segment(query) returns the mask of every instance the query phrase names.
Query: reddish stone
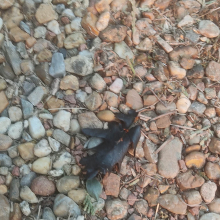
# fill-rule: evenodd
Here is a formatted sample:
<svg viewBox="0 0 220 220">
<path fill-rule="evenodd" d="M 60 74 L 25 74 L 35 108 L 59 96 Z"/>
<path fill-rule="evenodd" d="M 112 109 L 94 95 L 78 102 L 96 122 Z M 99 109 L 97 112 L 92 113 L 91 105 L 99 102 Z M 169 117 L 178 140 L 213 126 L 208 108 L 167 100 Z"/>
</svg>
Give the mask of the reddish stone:
<svg viewBox="0 0 220 220">
<path fill-rule="evenodd" d="M 15 166 L 14 166 L 12 172 L 13 177 L 14 176 L 18 176 L 16 177 L 20 176 L 20 171 L 19 167 Z"/>
<path fill-rule="evenodd" d="M 103 183 L 106 195 L 110 195 L 113 196 L 118 197 L 119 193 L 120 181 L 120 177 L 117 175 L 112 173 L 109 175 L 105 175 L 104 180 L 103 178 Z"/>
<path fill-rule="evenodd" d="M 136 201 L 137 201 L 137 195 L 136 197 L 133 193 L 129 195 L 127 200 L 129 205 L 133 206 Z"/>
</svg>

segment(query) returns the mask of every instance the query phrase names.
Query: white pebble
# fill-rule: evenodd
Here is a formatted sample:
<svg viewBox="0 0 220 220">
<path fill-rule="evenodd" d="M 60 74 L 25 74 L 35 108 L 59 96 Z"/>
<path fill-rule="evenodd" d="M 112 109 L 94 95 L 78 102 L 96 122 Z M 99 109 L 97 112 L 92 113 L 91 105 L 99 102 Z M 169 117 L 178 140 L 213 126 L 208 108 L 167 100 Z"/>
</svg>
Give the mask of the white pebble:
<svg viewBox="0 0 220 220">
<path fill-rule="evenodd" d="M 29 131 L 32 137 L 33 138 L 38 139 L 44 136 L 45 136 L 45 130 L 40 120 L 35 116 L 32 117 L 28 119 L 29 123 Z"/>
<path fill-rule="evenodd" d="M 10 126 L 11 124 L 11 120 L 9 118 L 5 117 L 0 117 L 0 134 L 2 134 L 6 133 L 6 132 Z"/>
<path fill-rule="evenodd" d="M 21 122 L 16 122 L 16 123 L 11 125 L 8 130 L 8 136 L 9 136 L 13 139 L 19 139 L 21 136 L 23 129 L 23 123 Z"/>
<path fill-rule="evenodd" d="M 22 118 L 22 112 L 20 108 L 15 106 L 11 106 L 13 107 L 10 107 L 8 111 L 9 117 L 10 118 L 12 122 L 20 121 Z"/>
<path fill-rule="evenodd" d="M 52 151 L 49 145 L 47 140 L 45 139 L 43 139 L 39 141 L 34 147 L 34 155 L 38 157 L 43 157 L 49 155 L 51 152 Z"/>
<path fill-rule="evenodd" d="M 71 113 L 64 110 L 61 110 L 54 116 L 53 121 L 54 126 L 56 126 L 58 128 L 62 129 L 64 131 L 68 131 L 70 127 L 70 123 Z"/>
<path fill-rule="evenodd" d="M 52 149 L 52 150 L 56 152 L 59 151 L 60 147 L 60 142 L 59 142 L 56 140 L 50 137 L 48 137 L 48 139 L 50 146 Z"/>
<path fill-rule="evenodd" d="M 57 35 L 61 33 L 59 26 L 59 23 L 55 20 L 51 20 L 53 21 L 48 22 L 47 26 L 48 30 L 49 30 Z"/>
<path fill-rule="evenodd" d="M 26 216 L 30 215 L 31 213 L 31 211 L 29 205 L 27 201 L 22 201 L 20 204 L 20 206 L 22 213 Z"/>
<path fill-rule="evenodd" d="M 123 87 L 123 83 L 122 79 L 118 78 L 111 84 L 110 88 L 109 86 L 110 91 L 111 91 L 115 93 L 119 93 L 122 89 Z"/>
</svg>

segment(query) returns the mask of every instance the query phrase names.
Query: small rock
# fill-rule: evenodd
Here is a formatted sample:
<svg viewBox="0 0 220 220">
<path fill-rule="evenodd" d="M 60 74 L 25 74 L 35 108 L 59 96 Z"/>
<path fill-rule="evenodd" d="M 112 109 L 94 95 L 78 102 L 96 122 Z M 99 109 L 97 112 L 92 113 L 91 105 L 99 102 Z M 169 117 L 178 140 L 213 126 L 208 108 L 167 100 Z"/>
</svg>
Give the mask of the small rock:
<svg viewBox="0 0 220 220">
<path fill-rule="evenodd" d="M 94 91 L 94 92 L 87 97 L 85 101 L 85 103 L 88 109 L 92 111 L 94 111 L 101 106 L 102 102 L 102 98 L 101 98 L 100 94 Z"/>
<path fill-rule="evenodd" d="M 34 179 L 31 185 L 31 189 L 34 194 L 42 196 L 49 196 L 53 194 L 56 190 L 56 188 L 54 182 L 48 179 L 47 177 L 43 176 L 38 176 L 38 177 Z"/>
<path fill-rule="evenodd" d="M 60 82 L 60 88 L 63 90 L 67 90 L 69 89 L 74 90 L 78 90 L 79 88 L 79 83 L 78 78 L 72 75 L 67 75 L 69 76 L 65 76 Z"/>
<path fill-rule="evenodd" d="M 102 121 L 110 122 L 115 120 L 115 116 L 114 113 L 113 113 L 109 110 L 102 110 L 104 111 L 99 111 L 97 115 L 98 119 Z"/>
<path fill-rule="evenodd" d="M 5 196 L 0 194 L 0 206 L 2 211 L 0 213 L 0 219 L 3 220 L 9 220 L 10 218 L 9 219 L 10 211 L 10 205 L 8 200 L 6 196 L 5 198 Z"/>
<path fill-rule="evenodd" d="M 25 160 L 30 160 L 34 158 L 34 143 L 28 142 L 30 143 L 26 143 L 18 145 L 18 150 L 21 157 Z"/>
<path fill-rule="evenodd" d="M 196 174 L 197 175 L 193 175 L 191 170 L 188 170 L 187 172 L 179 174 L 176 179 L 177 183 L 182 191 L 183 190 L 191 189 L 199 187 L 203 185 L 205 181 L 202 177 Z"/>
<path fill-rule="evenodd" d="M 62 169 L 64 165 L 69 164 L 71 163 L 72 157 L 70 153 L 66 152 L 61 152 L 58 156 L 57 154 L 57 159 L 55 160 L 53 164 L 53 168 L 58 169 Z"/>
<path fill-rule="evenodd" d="M 85 44 L 86 42 L 82 34 L 83 33 L 74 33 L 70 35 L 66 38 L 65 37 L 64 43 L 64 47 L 67 49 L 78 48 L 81 44 Z"/>
<path fill-rule="evenodd" d="M 146 192 L 144 196 L 144 199 L 147 200 L 148 203 L 150 207 L 153 207 L 157 205 L 158 203 L 158 199 L 160 195 L 159 191 L 157 191 L 159 190 L 152 187 L 149 187 Z"/>
<path fill-rule="evenodd" d="M 4 10 L 10 8 L 12 5 L 13 7 L 14 1 L 15 0 L 4 1 L 4 0 L 0 2 L 0 8 Z"/>
<path fill-rule="evenodd" d="M 120 177 L 117 175 L 112 173 L 111 172 L 109 176 L 106 175 L 103 180 L 104 190 L 105 188 L 105 193 L 106 195 L 110 195 L 116 197 L 118 197 L 119 193 L 120 181 Z"/>
<path fill-rule="evenodd" d="M 177 62 L 171 61 L 169 61 L 168 64 L 168 68 L 171 75 L 172 76 L 178 79 L 183 79 L 186 75 L 186 70 L 180 67 L 180 66 Z"/>
<path fill-rule="evenodd" d="M 5 108 L 9 105 L 9 103 L 5 94 L 4 91 L 1 91 L 0 94 L 0 104 L 1 102 L 0 109 L 0 113 L 2 113 Z"/>
<path fill-rule="evenodd" d="M 220 71 L 219 73 L 220 67 L 220 63 L 214 61 L 210 61 L 206 68 L 206 75 L 210 80 L 215 81 L 219 81 L 220 79 Z"/>
<path fill-rule="evenodd" d="M 194 101 L 190 106 L 188 110 L 188 112 L 192 112 L 198 115 L 202 115 L 204 112 L 206 108 L 207 107 L 203 104 L 199 102 Z"/>
<path fill-rule="evenodd" d="M 74 175 L 79 175 L 81 171 L 81 169 L 78 165 L 74 165 L 73 164 L 71 173 Z"/>
<path fill-rule="evenodd" d="M 148 23 L 149 19 L 145 18 L 141 18 L 143 19 L 139 19 L 136 23 L 136 27 L 139 28 L 137 29 L 141 31 L 141 33 L 147 36 L 151 36 L 156 34 L 156 31 L 152 28 L 151 24 Z"/>
<path fill-rule="evenodd" d="M 90 74 L 93 73 L 93 63 L 91 59 L 84 56 L 77 55 L 79 56 L 74 56 L 70 58 L 65 59 L 65 65 L 66 71 L 71 72 L 69 73 L 74 73 L 80 76 L 85 76 Z"/>
<path fill-rule="evenodd" d="M 173 111 L 176 109 L 176 106 L 174 102 L 167 104 L 166 107 L 160 102 L 159 101 L 156 105 L 156 113 L 160 115 L 163 114 Z"/>
<path fill-rule="evenodd" d="M 156 127 L 160 129 L 162 128 L 166 128 L 170 126 L 171 123 L 170 118 L 169 116 L 165 116 L 156 120 Z"/>
<path fill-rule="evenodd" d="M 178 112 L 183 114 L 186 113 L 191 104 L 190 100 L 182 93 L 181 94 L 181 95 L 176 104 L 176 105 Z"/>
<path fill-rule="evenodd" d="M 220 154 L 220 144 L 219 146 L 220 142 L 220 139 L 215 137 L 212 137 L 211 142 L 210 141 L 208 148 L 209 146 L 209 150 L 213 153 L 215 153 Z"/>
<path fill-rule="evenodd" d="M 87 192 L 85 189 L 74 189 L 68 192 L 68 197 L 69 197 L 75 202 L 78 204 L 83 204 L 81 203 L 85 200 Z"/>
<path fill-rule="evenodd" d="M 127 32 L 126 34 L 127 30 L 127 27 L 122 25 L 110 25 L 112 26 L 108 26 L 105 30 L 101 31 L 99 36 L 104 42 L 108 42 L 117 43 L 121 42 L 125 39 Z"/>
<path fill-rule="evenodd" d="M 144 154 L 146 159 L 151 163 L 157 163 L 158 159 L 158 154 L 154 154 L 155 150 L 156 152 L 157 146 L 157 145 L 150 141 L 151 140 L 146 139 L 143 149 L 144 149 Z"/>
<path fill-rule="evenodd" d="M 109 91 L 105 91 L 104 93 L 104 97 L 103 98 L 105 102 L 106 100 L 107 105 L 111 107 L 117 108 L 118 106 L 118 96 L 116 94 Z"/>
<path fill-rule="evenodd" d="M 56 220 L 56 218 L 52 210 L 50 209 L 52 208 L 47 207 L 46 206 L 43 210 L 42 218 L 44 219 L 51 220 Z"/>
<path fill-rule="evenodd" d="M 51 149 L 49 145 L 47 140 L 45 139 L 43 139 L 39 141 L 34 147 L 34 155 L 38 157 L 43 157 L 49 155 L 51 153 Z"/>
<path fill-rule="evenodd" d="M 119 42 L 114 44 L 114 51 L 117 55 L 118 54 L 119 57 L 123 59 L 127 59 L 128 56 L 129 59 L 133 59 L 134 57 L 134 55 L 132 51 L 128 45 L 123 41 Z"/>
<path fill-rule="evenodd" d="M 20 191 L 20 195 L 21 199 L 22 199 L 28 202 L 29 203 L 38 203 L 38 200 L 36 196 L 35 195 L 28 186 L 23 186 Z"/>
<path fill-rule="evenodd" d="M 12 145 L 13 141 L 11 138 L 3 134 L 0 134 L 0 151 L 5 151 Z"/>
<path fill-rule="evenodd" d="M 192 190 L 184 192 L 184 200 L 185 200 L 187 204 L 192 205 L 198 205 L 202 203 L 202 199 L 200 193 L 198 191 L 194 190 Z"/>
<path fill-rule="evenodd" d="M 146 201 L 142 199 L 142 200 L 135 202 L 135 205 L 134 206 L 137 212 L 142 215 L 147 216 L 148 210 L 148 205 L 147 201 Z"/>
<path fill-rule="evenodd" d="M 11 167 L 12 165 L 12 161 L 10 157 L 8 155 L 4 154 L 0 154 L 0 161 L 1 167 Z"/>
<path fill-rule="evenodd" d="M 71 22 L 71 29 L 74 31 L 80 31 L 82 29 L 81 25 L 81 21 L 82 19 L 78 17 L 77 17 L 73 18 L 73 20 Z"/>
<path fill-rule="evenodd" d="M 14 122 L 18 121 L 22 119 L 22 113 L 21 109 L 15 106 L 13 106 L 9 108 L 8 111 L 9 117 L 12 122 Z"/>
<path fill-rule="evenodd" d="M 99 74 L 95 73 L 91 79 L 90 82 L 91 87 L 96 90 L 101 91 L 102 91 L 106 88 L 106 84 L 104 80 Z"/>
<path fill-rule="evenodd" d="M 201 186 L 200 193 L 202 197 L 206 203 L 210 203 L 215 197 L 215 193 L 217 189 L 217 187 L 215 183 L 210 181 L 209 181 L 205 183 Z"/>
<path fill-rule="evenodd" d="M 178 24 L 177 26 L 180 28 L 184 26 L 186 26 L 193 25 L 194 21 L 194 20 L 190 15 L 186 15 Z"/>
<path fill-rule="evenodd" d="M 115 199 L 113 200 L 108 200 L 105 205 L 106 210 L 107 214 L 107 217 L 111 220 L 116 220 L 124 218 L 126 218 L 127 214 L 127 210 L 129 206 L 127 203 L 127 202 L 119 200 L 120 199 Z"/>
<path fill-rule="evenodd" d="M 59 142 L 65 145 L 65 146 L 69 146 L 70 140 L 70 135 L 69 135 L 63 131 L 59 129 L 55 129 L 53 132 L 53 138 Z"/>
<path fill-rule="evenodd" d="M 78 118 L 80 126 L 82 129 L 85 128 L 103 128 L 103 124 L 102 123 L 96 116 L 93 112 L 84 112 L 86 113 L 82 113 L 78 115 Z"/>
<path fill-rule="evenodd" d="M 13 139 L 19 139 L 21 137 L 23 129 L 23 122 L 19 121 L 21 122 L 17 122 L 11 125 L 10 126 L 8 130 L 8 136 L 12 138 Z"/>
<path fill-rule="evenodd" d="M 20 204 L 20 208 L 22 212 L 25 216 L 29 216 L 31 213 L 30 206 L 29 208 L 29 203 L 26 201 L 22 201 Z"/>
<path fill-rule="evenodd" d="M 7 84 L 5 80 L 4 79 L 0 79 L 0 91 L 5 90 L 7 88 Z"/>
<path fill-rule="evenodd" d="M 61 217 L 68 218 L 68 216 L 78 217 L 81 213 L 79 206 L 71 199 L 68 197 L 62 194 L 58 194 L 55 198 L 53 208 L 54 213 L 57 217 Z"/>
<path fill-rule="evenodd" d="M 10 30 L 9 35 L 10 39 L 15 42 L 17 43 L 20 42 L 27 40 L 30 36 L 30 35 L 18 27 L 14 27 Z"/>
<path fill-rule="evenodd" d="M 208 162 L 207 161 L 205 168 L 205 173 L 209 179 L 214 180 L 216 180 L 220 178 L 220 165 L 216 163 Z"/>
<path fill-rule="evenodd" d="M 29 131 L 32 137 L 36 139 L 40 139 L 40 138 L 45 136 L 45 130 L 40 120 L 35 116 L 32 117 L 28 119 L 29 125 Z"/>
<path fill-rule="evenodd" d="M 21 187 L 26 186 L 30 187 L 33 180 L 37 177 L 36 173 L 32 172 L 31 172 L 27 174 L 22 177 L 20 183 Z"/>
<path fill-rule="evenodd" d="M 61 33 L 59 26 L 59 23 L 55 20 L 51 20 L 53 21 L 48 22 L 47 27 L 47 29 L 51 31 L 57 35 Z"/>
<path fill-rule="evenodd" d="M 54 116 L 53 121 L 54 126 L 56 126 L 56 127 L 61 129 L 65 131 L 68 131 L 70 127 L 70 121 L 71 113 L 64 110 L 61 110 Z"/>
<path fill-rule="evenodd" d="M 143 107 L 143 103 L 141 98 L 139 94 L 138 94 L 136 90 L 132 89 L 133 90 L 129 90 L 128 94 L 127 92 L 126 101 L 126 105 L 131 108 L 137 110 L 142 108 Z"/>
<path fill-rule="evenodd" d="M 32 170 L 37 173 L 42 174 L 46 174 L 50 171 L 52 166 L 52 162 L 50 158 L 48 157 L 42 157 L 34 161 L 34 163 L 32 165 Z"/>
<path fill-rule="evenodd" d="M 72 119 L 70 122 L 70 130 L 71 134 L 75 134 L 79 133 L 81 129 L 79 123 L 77 119 Z"/>
<path fill-rule="evenodd" d="M 38 39 L 39 38 L 45 38 L 46 36 L 47 29 L 43 26 L 38 26 L 38 27 L 34 29 L 34 37 Z"/>
<path fill-rule="evenodd" d="M 60 147 L 60 143 L 54 139 L 50 137 L 48 137 L 48 139 L 50 146 L 52 149 L 52 150 L 56 152 L 59 151 Z"/>
<path fill-rule="evenodd" d="M 161 195 L 159 198 L 159 202 L 160 206 L 161 206 L 171 212 L 177 214 L 185 215 L 186 213 L 187 206 L 183 200 L 182 199 L 180 195 L 177 195 L 167 194 L 165 195 Z"/>
<path fill-rule="evenodd" d="M 20 183 L 19 179 L 13 178 L 10 184 L 9 195 L 10 200 L 14 202 L 20 202 L 19 190 L 20 188 Z"/>
<path fill-rule="evenodd" d="M 200 218 L 200 220 L 220 220 L 220 215 L 215 213 L 209 213 L 202 215 Z"/>
<path fill-rule="evenodd" d="M 42 100 L 45 93 L 45 92 L 43 88 L 44 87 L 39 86 L 37 87 L 36 87 L 32 93 L 28 96 L 28 101 L 29 101 L 35 106 Z"/>
<path fill-rule="evenodd" d="M 53 54 L 50 68 L 49 69 L 49 73 L 52 77 L 56 78 L 65 76 L 66 75 L 64 59 L 62 53 L 57 52 Z"/>
<path fill-rule="evenodd" d="M 218 36 L 220 33 L 219 27 L 212 22 L 213 21 L 205 20 L 201 20 L 199 23 L 198 29 L 200 34 L 201 34 L 206 37 L 210 38 L 214 38 Z"/>
<path fill-rule="evenodd" d="M 105 11 L 101 14 L 100 15 L 96 23 L 96 27 L 98 31 L 102 31 L 106 28 L 107 28 L 110 18 L 110 13 L 109 11 Z"/>
<path fill-rule="evenodd" d="M 144 52 L 149 51 L 153 50 L 152 49 L 152 45 L 153 47 L 151 40 L 148 38 L 146 38 L 140 42 L 136 47 L 136 49 Z"/>
<path fill-rule="evenodd" d="M 22 219 L 22 215 L 20 207 L 18 203 L 14 203 L 13 206 L 13 210 L 10 214 L 10 219 L 13 220 L 21 220 Z M 1 219 L 1 215 L 0 217 Z M 4 220 L 4 218 L 2 219 Z"/>
<path fill-rule="evenodd" d="M 205 165 L 206 159 L 204 154 L 200 152 L 199 152 L 196 151 L 192 152 L 185 157 L 185 161 L 186 165 L 188 168 L 192 168 L 194 167 L 198 169 L 200 169 Z"/>
<path fill-rule="evenodd" d="M 78 176 L 67 176 L 63 177 L 57 181 L 56 186 L 57 190 L 61 193 L 66 194 L 71 190 L 78 188 L 80 184 L 80 181 Z"/>
<path fill-rule="evenodd" d="M 215 213 L 220 214 L 220 199 L 218 198 L 214 199 L 209 205 L 208 203 L 209 210 L 210 212 L 214 212 Z"/>
<path fill-rule="evenodd" d="M 53 8 L 51 4 L 40 4 L 40 5 L 37 10 L 35 16 L 37 20 L 40 24 L 43 24 L 48 22 L 52 20 L 56 20 L 57 19 L 57 15 Z"/>
<path fill-rule="evenodd" d="M 110 85 L 109 89 L 111 89 L 109 90 L 115 93 L 120 93 L 121 89 L 122 91 L 123 85 L 123 80 L 119 78 L 118 78 Z"/>
</svg>

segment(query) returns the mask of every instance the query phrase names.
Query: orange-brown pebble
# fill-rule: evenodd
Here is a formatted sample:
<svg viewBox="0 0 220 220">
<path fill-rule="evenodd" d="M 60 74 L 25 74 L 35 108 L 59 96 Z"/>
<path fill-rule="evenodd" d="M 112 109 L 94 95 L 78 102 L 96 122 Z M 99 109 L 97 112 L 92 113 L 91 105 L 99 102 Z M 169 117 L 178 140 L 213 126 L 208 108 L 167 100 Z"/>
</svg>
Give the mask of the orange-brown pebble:
<svg viewBox="0 0 220 220">
<path fill-rule="evenodd" d="M 26 47 L 29 48 L 33 47 L 36 42 L 36 39 L 34 37 L 30 37 L 26 39 Z"/>
<path fill-rule="evenodd" d="M 205 164 L 206 159 L 204 154 L 200 152 L 196 151 L 192 152 L 185 157 L 185 162 L 187 167 L 190 168 L 194 167 L 198 169 L 201 169 Z"/>
<path fill-rule="evenodd" d="M 155 17 L 154 17 L 153 13 L 149 12 L 142 12 L 142 16 L 145 18 L 149 18 L 150 20 L 154 20 Z"/>
<path fill-rule="evenodd" d="M 200 151 L 201 150 L 201 146 L 199 145 L 192 145 L 188 147 L 187 147 L 185 151 L 186 153 L 187 154 L 188 154 L 194 151 Z"/>
</svg>

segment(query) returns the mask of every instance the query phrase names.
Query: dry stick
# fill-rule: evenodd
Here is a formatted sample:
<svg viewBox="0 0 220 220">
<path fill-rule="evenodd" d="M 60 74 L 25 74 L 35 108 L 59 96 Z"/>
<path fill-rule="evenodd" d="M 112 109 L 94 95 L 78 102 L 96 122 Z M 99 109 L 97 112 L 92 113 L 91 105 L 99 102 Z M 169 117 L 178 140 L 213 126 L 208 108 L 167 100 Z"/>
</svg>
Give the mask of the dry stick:
<svg viewBox="0 0 220 220">
<path fill-rule="evenodd" d="M 52 108 L 47 110 L 67 110 L 80 109 L 87 109 L 85 108 Z"/>
<path fill-rule="evenodd" d="M 156 94 L 151 88 L 149 88 L 150 90 L 159 101 L 166 107 L 168 107 L 165 105 L 167 104 L 163 102 Z"/>
<path fill-rule="evenodd" d="M 37 220 L 39 220 L 41 208 L 41 205 L 39 205 L 38 215 L 37 216 Z"/>
<path fill-rule="evenodd" d="M 156 117 L 152 118 L 151 121 L 154 120 L 155 120 L 168 115 L 174 114 L 178 111 L 174 110 L 176 111 L 170 111 L 172 112 L 165 113 Z"/>
<path fill-rule="evenodd" d="M 172 135 L 158 148 L 154 153 L 154 154 L 158 154 L 162 149 L 174 139 L 174 136 Z"/>
<path fill-rule="evenodd" d="M 158 202 L 156 210 L 155 217 L 154 219 L 156 220 L 157 215 L 159 208 L 159 204 Z"/>
<path fill-rule="evenodd" d="M 173 126 L 175 126 L 179 128 L 191 130 L 195 130 L 197 129 L 185 126 L 182 126 L 174 124 L 170 124 Z"/>
<path fill-rule="evenodd" d="M 141 134 L 148 139 L 149 139 L 145 133 L 141 130 Z"/>
</svg>

